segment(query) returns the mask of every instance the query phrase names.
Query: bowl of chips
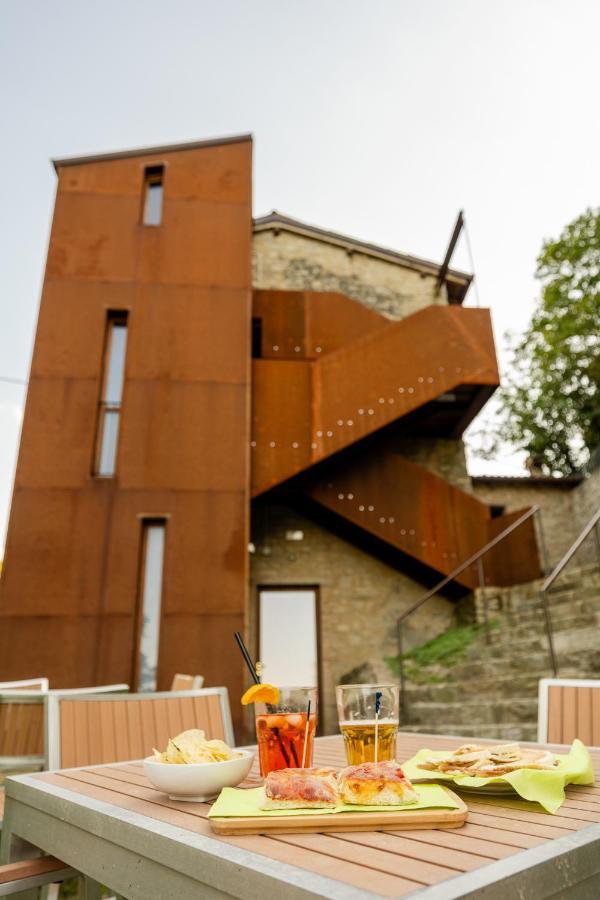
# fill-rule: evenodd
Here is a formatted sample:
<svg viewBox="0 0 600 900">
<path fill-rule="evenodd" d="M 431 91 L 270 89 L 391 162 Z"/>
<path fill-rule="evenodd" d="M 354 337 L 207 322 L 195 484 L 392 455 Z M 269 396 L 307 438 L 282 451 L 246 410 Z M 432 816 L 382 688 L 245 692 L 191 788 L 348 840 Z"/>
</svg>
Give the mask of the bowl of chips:
<svg viewBox="0 0 600 900">
<path fill-rule="evenodd" d="M 247 750 L 233 750 L 224 742 L 217 739 L 207 740 L 205 732 L 199 729 L 190 729 L 169 740 L 165 751 L 154 750 L 153 755 L 143 760 L 145 775 L 154 787 L 168 794 L 172 800 L 205 801 L 216 796 L 223 787 L 236 786 L 246 778 L 252 765 L 254 753 Z"/>
</svg>

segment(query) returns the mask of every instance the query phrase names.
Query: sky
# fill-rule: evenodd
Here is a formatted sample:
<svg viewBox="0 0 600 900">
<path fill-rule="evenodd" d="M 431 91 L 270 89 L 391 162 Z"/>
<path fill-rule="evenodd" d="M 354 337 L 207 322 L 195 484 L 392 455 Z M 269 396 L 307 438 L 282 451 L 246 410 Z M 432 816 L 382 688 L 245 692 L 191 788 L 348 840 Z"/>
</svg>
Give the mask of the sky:
<svg viewBox="0 0 600 900">
<path fill-rule="evenodd" d="M 542 239 L 558 235 L 565 224 L 598 200 L 598 162 L 600 158 L 599 71 L 597 62 L 600 4 L 589 0 L 487 0 L 168 0 L 104 0 L 100 3 L 63 0 L 0 0 L 0 106 L 2 117 L 0 212 L 0 555 L 9 507 L 25 393 L 24 382 L 28 376 L 55 191 L 52 158 L 249 132 L 254 134 L 254 213 L 259 216 L 274 208 L 314 224 L 441 262 L 458 209 L 465 209 L 481 306 L 491 307 L 501 364 L 506 369 L 505 332 L 525 329 L 539 290 L 533 274 Z M 490 463 L 470 459 L 471 472 L 520 473 L 521 457 L 508 454 Z M 463 238 L 452 264 L 470 270 L 470 258 Z M 484 413 L 484 426 L 493 416 L 493 406 Z"/>
</svg>

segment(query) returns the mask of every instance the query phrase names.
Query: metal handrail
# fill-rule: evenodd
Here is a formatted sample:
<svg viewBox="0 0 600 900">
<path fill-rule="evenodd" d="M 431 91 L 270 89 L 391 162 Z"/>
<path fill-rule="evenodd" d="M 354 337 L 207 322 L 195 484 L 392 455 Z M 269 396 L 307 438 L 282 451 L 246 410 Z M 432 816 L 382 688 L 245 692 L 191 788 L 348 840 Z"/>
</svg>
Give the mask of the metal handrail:
<svg viewBox="0 0 600 900">
<path fill-rule="evenodd" d="M 542 593 L 548 591 L 556 579 L 587 538 L 596 525 L 600 522 L 600 508 L 599 508 L 586 525 L 577 538 L 545 580 L 541 588 Z"/>
<path fill-rule="evenodd" d="M 485 583 L 482 558 L 490 551 L 516 530 L 525 522 L 540 512 L 539 506 L 534 505 L 526 512 L 469 558 L 458 566 L 447 576 L 427 592 L 416 602 L 401 614 L 397 620 L 397 634 L 400 687 L 400 700 L 402 711 L 406 712 L 406 682 L 403 661 L 403 639 L 402 628 L 404 621 L 439 591 L 472 565 L 477 562 L 480 588 L 485 588 Z M 487 605 L 487 598 L 483 592 L 484 620 L 486 638 L 489 642 L 489 629 Z M 549 636 L 552 658 L 554 654 L 552 635 L 550 629 Z"/>
<path fill-rule="evenodd" d="M 559 562 L 545 580 L 540 589 L 540 594 L 543 604 L 546 628 L 549 641 L 551 664 L 554 678 L 558 673 L 558 666 L 552 639 L 552 627 L 548 596 L 548 592 L 555 581 L 595 528 L 598 553 L 600 563 L 600 534 L 599 530 L 600 516 L 600 509 L 599 507 Z"/>
</svg>

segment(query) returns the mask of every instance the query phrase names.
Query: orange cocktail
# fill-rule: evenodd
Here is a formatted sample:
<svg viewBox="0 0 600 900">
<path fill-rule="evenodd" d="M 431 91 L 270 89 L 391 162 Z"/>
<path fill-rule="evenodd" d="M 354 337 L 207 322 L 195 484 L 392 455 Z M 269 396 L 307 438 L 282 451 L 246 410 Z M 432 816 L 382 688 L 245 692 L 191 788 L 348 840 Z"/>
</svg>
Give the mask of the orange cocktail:
<svg viewBox="0 0 600 900">
<path fill-rule="evenodd" d="M 317 688 L 283 687 L 280 690 L 279 702 L 275 704 L 255 703 L 256 728 L 261 775 L 265 776 L 271 771 L 286 768 L 310 767 L 312 763 L 312 751 L 317 722 Z M 309 698 L 311 702 L 310 716 L 306 718 Z"/>
</svg>

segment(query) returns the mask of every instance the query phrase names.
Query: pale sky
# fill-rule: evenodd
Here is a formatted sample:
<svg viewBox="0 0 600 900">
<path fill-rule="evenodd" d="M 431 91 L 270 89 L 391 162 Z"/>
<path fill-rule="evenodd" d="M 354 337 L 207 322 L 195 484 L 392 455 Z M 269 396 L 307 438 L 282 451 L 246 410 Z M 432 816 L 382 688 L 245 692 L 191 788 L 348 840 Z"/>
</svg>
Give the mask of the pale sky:
<svg viewBox="0 0 600 900">
<path fill-rule="evenodd" d="M 255 134 L 254 215 L 276 209 L 318 225 L 440 262 L 459 207 L 466 210 L 481 304 L 491 308 L 500 351 L 505 330 L 525 327 L 538 289 L 532 275 L 540 245 L 588 206 L 597 205 L 600 140 L 598 45 L 600 5 L 592 0 L 487 0 L 169 0 L 168 4 L 154 0 L 0 0 L 0 106 L 2 117 L 0 208 L 0 378 L 27 379 L 56 184 L 50 158 L 247 132 Z M 0 549 L 9 506 L 25 388 L 0 380 Z M 510 457 L 486 465 L 485 470 L 517 475 L 519 459 Z M 463 242 L 453 264 L 469 268 Z M 485 465 L 475 460 L 471 471 L 483 471 Z"/>
</svg>

